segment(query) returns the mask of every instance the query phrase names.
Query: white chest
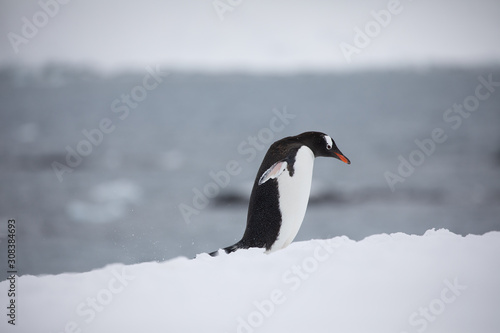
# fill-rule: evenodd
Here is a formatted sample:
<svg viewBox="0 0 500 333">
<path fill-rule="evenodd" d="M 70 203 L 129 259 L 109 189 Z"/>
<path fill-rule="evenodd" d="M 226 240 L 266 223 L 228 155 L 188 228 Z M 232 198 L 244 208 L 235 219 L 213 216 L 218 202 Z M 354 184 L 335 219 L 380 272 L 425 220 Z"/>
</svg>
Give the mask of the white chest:
<svg viewBox="0 0 500 333">
<path fill-rule="evenodd" d="M 280 197 L 279 198 L 279 206 L 282 217 L 282 224 L 278 238 L 269 251 L 270 252 L 286 247 L 293 241 L 299 230 L 305 215 L 309 199 L 311 186 L 314 162 L 314 154 L 311 149 L 306 146 L 302 146 L 297 153 L 294 165 L 294 173 L 292 178 L 287 170 L 280 175 L 277 180 Z"/>
</svg>

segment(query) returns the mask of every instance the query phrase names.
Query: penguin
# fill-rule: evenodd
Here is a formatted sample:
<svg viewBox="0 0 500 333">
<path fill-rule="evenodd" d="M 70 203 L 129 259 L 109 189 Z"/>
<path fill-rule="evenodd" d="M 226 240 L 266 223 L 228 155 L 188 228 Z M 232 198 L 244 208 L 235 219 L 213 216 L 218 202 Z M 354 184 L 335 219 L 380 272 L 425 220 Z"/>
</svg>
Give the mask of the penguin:
<svg viewBox="0 0 500 333">
<path fill-rule="evenodd" d="M 339 150 L 332 138 L 324 133 L 311 131 L 294 136 L 286 137 L 273 143 L 268 150 L 259 169 L 254 182 L 248 209 L 246 229 L 240 241 L 223 249 L 227 254 L 239 249 L 256 248 L 265 248 L 267 254 L 286 247 L 293 241 L 299 230 L 306 212 L 309 199 L 315 157 L 333 157 L 347 164 L 352 162 Z M 209 254 L 216 257 L 218 250 Z"/>
</svg>

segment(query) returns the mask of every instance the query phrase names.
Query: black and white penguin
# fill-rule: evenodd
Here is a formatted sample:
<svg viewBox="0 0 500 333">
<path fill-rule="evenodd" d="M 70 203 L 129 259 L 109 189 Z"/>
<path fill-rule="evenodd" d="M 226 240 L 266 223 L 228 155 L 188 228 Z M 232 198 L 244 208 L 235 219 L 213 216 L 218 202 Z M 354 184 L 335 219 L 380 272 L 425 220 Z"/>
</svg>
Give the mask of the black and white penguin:
<svg viewBox="0 0 500 333">
<path fill-rule="evenodd" d="M 244 249 L 254 247 L 265 248 L 268 253 L 284 248 L 290 244 L 297 234 L 304 218 L 309 198 L 315 157 L 323 156 L 336 158 L 345 163 L 350 164 L 349 160 L 337 147 L 333 139 L 324 133 L 316 132 L 306 132 L 299 135 L 287 137 L 273 143 L 267 152 L 257 174 L 252 191 L 249 204 L 246 229 L 241 240 L 234 245 L 224 248 L 225 252 L 229 253 L 239 249 Z M 218 250 L 209 254 L 213 256 L 218 255 Z"/>
</svg>

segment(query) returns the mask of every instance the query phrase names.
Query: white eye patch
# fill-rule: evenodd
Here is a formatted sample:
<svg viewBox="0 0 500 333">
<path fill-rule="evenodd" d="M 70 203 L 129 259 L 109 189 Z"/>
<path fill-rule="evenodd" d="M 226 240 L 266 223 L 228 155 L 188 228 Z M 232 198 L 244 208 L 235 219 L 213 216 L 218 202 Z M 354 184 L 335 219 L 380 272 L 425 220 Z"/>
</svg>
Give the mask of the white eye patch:
<svg viewBox="0 0 500 333">
<path fill-rule="evenodd" d="M 327 135 L 325 135 L 324 138 L 326 142 L 326 146 L 329 151 L 333 146 L 333 140 Z"/>
</svg>

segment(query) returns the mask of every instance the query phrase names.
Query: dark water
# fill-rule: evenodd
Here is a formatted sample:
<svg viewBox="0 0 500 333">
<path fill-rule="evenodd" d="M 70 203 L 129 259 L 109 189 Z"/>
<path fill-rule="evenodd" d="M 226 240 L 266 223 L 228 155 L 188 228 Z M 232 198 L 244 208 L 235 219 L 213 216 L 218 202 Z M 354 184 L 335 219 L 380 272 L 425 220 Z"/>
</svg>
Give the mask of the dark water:
<svg viewBox="0 0 500 333">
<path fill-rule="evenodd" d="M 133 263 L 193 255 L 232 244 L 243 234 L 246 218 L 247 202 L 255 174 L 269 144 L 280 138 L 311 130 L 322 131 L 331 135 L 352 164 L 346 165 L 336 160 L 316 159 L 310 205 L 296 241 L 345 235 L 356 240 L 378 233 L 400 232 L 421 234 L 430 228 L 446 228 L 463 235 L 500 229 L 500 87 L 482 81 L 500 82 L 500 69 L 443 69 L 286 76 L 213 75 L 173 73 L 148 77 L 148 71 L 104 77 L 89 71 L 53 66 L 36 73 L 6 68 L 0 72 L 1 121 L 0 126 L 0 235 L 2 243 L 2 268 L 6 263 L 7 219 L 16 219 L 18 271 L 22 274 L 40 274 L 85 271 L 116 262 Z M 387 171 L 394 183 L 394 192 L 386 181 Z M 213 198 L 200 197 L 204 191 Z M 59 167 L 60 180 L 53 168 Z"/>
</svg>

